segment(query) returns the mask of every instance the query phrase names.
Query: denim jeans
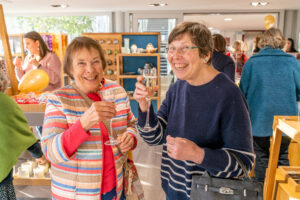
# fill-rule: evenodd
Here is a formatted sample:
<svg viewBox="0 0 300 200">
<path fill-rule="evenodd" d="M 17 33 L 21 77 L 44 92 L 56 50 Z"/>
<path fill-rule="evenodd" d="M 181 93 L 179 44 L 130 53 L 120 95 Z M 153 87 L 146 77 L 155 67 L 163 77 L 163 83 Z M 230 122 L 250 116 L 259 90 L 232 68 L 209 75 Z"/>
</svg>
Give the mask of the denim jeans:
<svg viewBox="0 0 300 200">
<path fill-rule="evenodd" d="M 255 180 L 260 182 L 264 182 L 265 177 L 266 169 L 268 166 L 269 157 L 270 151 L 269 153 L 270 143 L 270 137 L 253 137 L 253 141 L 254 149 L 256 155 L 255 166 Z M 288 149 L 290 142 L 291 139 L 287 136 L 282 136 L 282 140 L 279 155 L 278 165 L 288 166 L 289 165 L 288 154 Z"/>
<path fill-rule="evenodd" d="M 111 191 L 104 194 L 101 194 L 101 200 L 114 200 L 114 198 L 116 195 L 116 188 L 112 189 Z M 124 190 L 121 196 L 120 200 L 125 200 L 125 197 Z"/>
</svg>

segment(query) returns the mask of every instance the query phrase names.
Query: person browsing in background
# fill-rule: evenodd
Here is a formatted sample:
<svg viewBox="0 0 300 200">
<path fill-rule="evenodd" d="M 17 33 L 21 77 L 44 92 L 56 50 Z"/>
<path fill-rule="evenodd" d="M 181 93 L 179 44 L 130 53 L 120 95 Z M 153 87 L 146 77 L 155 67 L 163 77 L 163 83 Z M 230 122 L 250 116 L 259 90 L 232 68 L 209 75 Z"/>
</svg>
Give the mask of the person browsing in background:
<svg viewBox="0 0 300 200">
<path fill-rule="evenodd" d="M 243 41 L 234 41 L 234 42 L 231 47 L 231 52 L 228 52 L 226 55 L 231 57 L 234 60 L 235 64 L 235 72 L 236 70 L 235 77 L 236 79 L 240 79 L 243 67 L 246 62 L 247 62 L 248 58 L 246 54 L 244 52 L 247 47 Z"/>
<path fill-rule="evenodd" d="M 260 37 L 262 36 L 259 35 L 257 36 L 253 39 L 253 55 L 257 54 L 258 53 L 260 49 L 258 45 L 259 43 Z"/>
<path fill-rule="evenodd" d="M 242 92 L 245 96 L 249 105 L 254 145 L 254 150 L 256 154 L 255 175 L 255 180 L 263 182 L 265 178 L 265 172 L 268 165 L 269 156 L 270 138 L 273 132 L 272 128 L 274 116 L 277 115 L 298 115 L 298 108 L 297 103 L 300 99 L 300 65 L 296 58 L 287 54 L 281 50 L 284 46 L 285 40 L 280 30 L 276 28 L 271 28 L 262 34 L 259 44 L 261 49 L 258 54 L 251 57 L 245 65 L 243 71 L 239 86 Z M 287 136 L 283 136 L 280 149 L 278 165 L 289 165 L 288 154 L 288 147 L 291 139 Z"/>
<path fill-rule="evenodd" d="M 19 155 L 27 149 L 31 154 L 35 158 L 39 158 L 36 160 L 39 164 L 43 164 L 47 162 L 42 153 L 39 143 L 33 134 L 29 127 L 26 119 L 22 111 L 13 99 L 8 96 L 4 93 L 7 87 L 7 78 L 4 74 L 4 71 L 0 71 L 0 108 L 1 112 L 0 119 L 0 173 L 0 200 L 16 200 L 16 196 L 13 184 L 13 166 L 17 163 Z"/>
<path fill-rule="evenodd" d="M 213 49 L 212 60 L 212 64 L 214 67 L 216 69 L 221 72 L 222 72 L 228 76 L 234 83 L 235 81 L 235 65 L 231 57 L 229 57 L 225 55 L 226 51 L 226 41 L 224 37 L 222 35 L 218 34 L 213 34 L 212 39 L 213 37 L 214 51 Z"/>
<path fill-rule="evenodd" d="M 25 46 L 25 48 L 29 51 L 26 57 L 23 66 L 21 59 L 17 57 L 14 62 L 16 69 L 17 78 L 20 80 L 25 74 L 31 70 L 38 68 L 45 71 L 49 77 L 49 83 L 48 87 L 43 90 L 46 91 L 51 91 L 61 87 L 61 63 L 58 57 L 54 52 L 50 51 L 43 39 L 39 33 L 34 31 L 32 31 L 27 33 L 23 35 Z"/>
<path fill-rule="evenodd" d="M 166 200 L 186 200 L 190 199 L 192 179 L 192 175 L 201 175 L 206 171 L 212 176 L 227 178 L 234 178 L 244 174 L 235 159 L 229 152 L 234 152 L 244 163 L 250 172 L 255 158 L 253 150 L 250 122 L 246 101 L 239 89 L 226 75 L 217 71 L 211 64 L 211 57 L 213 49 L 213 42 L 211 34 L 207 27 L 199 23 L 193 22 L 183 22 L 175 27 L 168 37 L 167 58 L 178 80 L 168 89 L 165 99 L 156 115 L 151 104 L 149 115 L 151 130 L 147 131 L 143 129 L 145 125 L 147 112 L 147 103 L 146 98 L 148 94 L 146 87 L 142 83 L 142 77 L 138 77 L 134 97 L 139 104 L 138 130 L 144 141 L 151 145 L 163 145 L 161 172 L 162 187 L 166 194 Z"/>
<path fill-rule="evenodd" d="M 58 199 L 107 200 L 118 199 L 125 200 L 123 188 L 123 170 L 124 164 L 127 160 L 127 152 L 134 149 L 137 145 L 136 130 L 134 126 L 134 117 L 130 107 L 129 98 L 125 90 L 121 86 L 114 82 L 103 77 L 103 72 L 106 66 L 103 50 L 97 41 L 87 37 L 77 37 L 67 47 L 64 60 L 64 71 L 75 83 L 64 87 L 55 91 L 49 96 L 45 112 L 44 124 L 42 135 L 42 148 L 46 157 L 51 163 L 52 198 Z M 112 128 L 118 137 L 120 144 L 111 146 L 105 144 L 109 139 L 108 130 L 104 124 L 105 120 L 112 120 Z M 104 91 L 111 91 L 115 97 L 115 103 L 103 100 L 99 93 Z"/>
<path fill-rule="evenodd" d="M 290 53 L 295 53 L 299 52 L 295 49 L 294 40 L 292 38 L 288 38 L 286 42 L 286 44 L 284 48 L 285 50 L 285 52 Z"/>
</svg>

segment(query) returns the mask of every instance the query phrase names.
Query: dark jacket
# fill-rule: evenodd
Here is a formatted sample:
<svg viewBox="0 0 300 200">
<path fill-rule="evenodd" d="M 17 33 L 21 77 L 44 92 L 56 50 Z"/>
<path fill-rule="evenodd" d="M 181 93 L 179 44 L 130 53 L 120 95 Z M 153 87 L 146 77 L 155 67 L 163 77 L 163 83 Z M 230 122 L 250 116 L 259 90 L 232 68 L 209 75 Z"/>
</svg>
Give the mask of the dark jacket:
<svg viewBox="0 0 300 200">
<path fill-rule="evenodd" d="M 234 83 L 235 80 L 235 66 L 234 62 L 231 57 L 227 56 L 226 55 L 216 51 L 213 51 L 212 60 L 212 64 L 214 67 L 216 69 L 221 72 L 225 73 Z"/>
</svg>

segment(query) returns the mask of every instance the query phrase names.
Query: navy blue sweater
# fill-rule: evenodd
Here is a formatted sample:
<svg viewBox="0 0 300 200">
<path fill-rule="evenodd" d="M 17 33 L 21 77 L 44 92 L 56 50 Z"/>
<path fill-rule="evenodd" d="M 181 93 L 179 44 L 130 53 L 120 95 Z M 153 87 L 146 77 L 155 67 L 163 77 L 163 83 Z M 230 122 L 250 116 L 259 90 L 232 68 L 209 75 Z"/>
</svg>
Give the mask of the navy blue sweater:
<svg viewBox="0 0 300 200">
<path fill-rule="evenodd" d="M 234 62 L 231 57 L 228 56 L 222 53 L 215 51 L 213 51 L 212 58 L 212 64 L 214 67 L 216 69 L 221 72 L 225 73 L 234 83 L 235 81 L 235 66 Z"/>
<path fill-rule="evenodd" d="M 249 171 L 251 171 L 254 159 L 252 139 L 249 115 L 246 102 L 238 87 L 225 75 L 220 73 L 209 83 L 199 86 L 194 86 L 190 85 L 185 81 L 179 80 L 171 86 L 157 114 L 154 113 L 152 107 L 150 114 L 150 125 L 157 130 L 150 132 L 144 132 L 142 128 L 145 125 L 146 113 L 139 112 L 138 124 L 138 128 L 141 135 L 146 142 L 151 145 L 163 145 L 161 172 L 162 186 L 168 197 L 173 200 L 186 200 L 190 198 L 192 175 L 197 174 L 201 174 L 206 170 L 211 176 L 233 178 L 244 174 L 233 157 L 227 151 L 234 151 L 241 158 Z M 168 156 L 166 146 L 166 136 L 168 135 L 189 139 L 205 150 L 205 155 L 203 161 L 200 165 L 190 161 L 182 161 L 173 159 Z"/>
</svg>

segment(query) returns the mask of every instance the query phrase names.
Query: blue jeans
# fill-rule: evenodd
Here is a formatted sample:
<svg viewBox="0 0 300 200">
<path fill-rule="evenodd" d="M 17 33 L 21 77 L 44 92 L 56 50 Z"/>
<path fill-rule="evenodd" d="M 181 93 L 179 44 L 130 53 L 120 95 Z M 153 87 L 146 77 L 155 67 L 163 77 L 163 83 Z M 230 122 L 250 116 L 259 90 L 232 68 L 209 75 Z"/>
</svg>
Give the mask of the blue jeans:
<svg viewBox="0 0 300 200">
<path fill-rule="evenodd" d="M 116 195 L 116 188 L 112 189 L 111 191 L 104 194 L 101 194 L 101 200 L 113 200 Z M 125 197 L 124 190 L 121 196 L 120 200 L 125 200 Z"/>
</svg>

